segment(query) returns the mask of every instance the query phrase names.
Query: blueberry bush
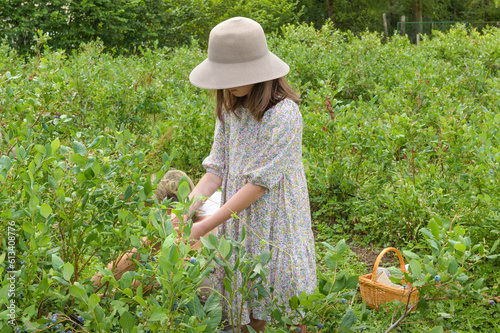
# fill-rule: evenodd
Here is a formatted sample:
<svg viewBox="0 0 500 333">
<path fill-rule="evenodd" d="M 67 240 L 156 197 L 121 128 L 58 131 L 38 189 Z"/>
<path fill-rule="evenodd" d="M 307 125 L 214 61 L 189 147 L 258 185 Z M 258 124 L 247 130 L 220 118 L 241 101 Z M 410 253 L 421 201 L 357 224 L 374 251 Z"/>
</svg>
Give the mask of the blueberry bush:
<svg viewBox="0 0 500 333">
<path fill-rule="evenodd" d="M 388 38 L 368 32 L 358 36 L 337 31 L 328 24 L 317 30 L 308 25 L 282 27 L 281 35 L 269 35 L 269 47 L 292 66 L 288 79 L 302 96 L 301 111 L 304 119 L 303 152 L 317 242 L 318 288 L 312 295 L 301 294 L 289 300 L 291 314 L 270 298 L 268 332 L 289 332 L 304 324 L 309 332 L 368 332 L 391 331 L 478 332 L 500 330 L 498 269 L 500 128 L 499 29 L 489 29 L 479 33 L 461 26 L 415 45 L 399 35 Z M 156 43 L 139 47 L 137 55 L 121 56 L 105 52 L 102 42 L 83 43 L 70 53 L 48 47 L 49 36 L 38 31 L 31 56 L 22 56 L 5 43 L 0 44 L 0 210 L 2 251 L 0 255 L 0 319 L 2 332 L 22 331 L 109 332 L 212 332 L 221 327 L 226 296 L 241 293 L 258 304 L 273 294 L 265 288 L 266 264 L 274 249 L 253 258 L 247 255 L 242 240 L 211 236 L 203 240 L 201 250 L 194 250 L 187 240 L 190 224 L 186 223 L 179 243 L 166 210 L 167 203 L 153 200 L 156 182 L 171 167 L 183 170 L 196 181 L 204 173 L 200 163 L 210 150 L 214 123 L 212 95 L 189 84 L 188 72 L 206 56 L 198 42 L 178 48 L 164 48 Z M 410 268 L 405 274 L 392 270 L 394 283 L 408 282 L 419 291 L 418 304 L 389 303 L 379 312 L 367 308 L 360 296 L 357 279 L 372 269 L 361 264 L 348 245 L 396 247 L 404 254 Z M 198 293 L 203 280 L 213 278 L 213 267 L 222 267 L 229 277 L 239 276 L 247 280 L 247 289 L 235 290 L 232 277 L 224 283 L 224 295 L 214 290 L 206 300 Z M 136 247 L 135 269 L 116 278 L 105 264 Z M 190 204 L 183 189 L 176 212 L 180 217 Z M 100 271 L 104 287 L 94 288 L 91 278 Z M 241 328 L 238 314 L 230 313 L 235 332 Z M 141 239 L 159 240 L 159 251 Z M 228 265 L 228 257 L 237 253 L 238 265 Z M 10 304 L 17 309 L 12 318 Z"/>
</svg>

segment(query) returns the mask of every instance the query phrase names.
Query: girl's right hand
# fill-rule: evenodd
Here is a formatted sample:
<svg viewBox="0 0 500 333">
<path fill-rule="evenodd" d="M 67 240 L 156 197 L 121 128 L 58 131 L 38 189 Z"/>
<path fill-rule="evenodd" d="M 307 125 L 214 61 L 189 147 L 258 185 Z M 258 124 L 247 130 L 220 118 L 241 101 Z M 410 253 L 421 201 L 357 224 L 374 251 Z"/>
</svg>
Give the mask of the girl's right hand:
<svg viewBox="0 0 500 333">
<path fill-rule="evenodd" d="M 175 228 L 177 228 L 180 222 L 180 219 L 175 216 L 177 215 L 172 214 L 171 216 L 171 220 L 174 227 Z M 184 215 L 184 222 L 187 222 L 188 220 L 188 215 Z"/>
</svg>

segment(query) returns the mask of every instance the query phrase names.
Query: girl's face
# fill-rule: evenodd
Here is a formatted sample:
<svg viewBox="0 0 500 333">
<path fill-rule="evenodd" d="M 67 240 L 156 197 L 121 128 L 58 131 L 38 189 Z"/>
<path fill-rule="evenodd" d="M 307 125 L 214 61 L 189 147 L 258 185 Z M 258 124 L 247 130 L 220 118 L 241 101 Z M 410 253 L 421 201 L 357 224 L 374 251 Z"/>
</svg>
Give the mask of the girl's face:
<svg viewBox="0 0 500 333">
<path fill-rule="evenodd" d="M 252 85 L 248 85 L 237 87 L 227 89 L 228 91 L 236 97 L 243 97 L 248 95 L 251 91 L 254 85 L 255 84 L 250 84 Z"/>
</svg>

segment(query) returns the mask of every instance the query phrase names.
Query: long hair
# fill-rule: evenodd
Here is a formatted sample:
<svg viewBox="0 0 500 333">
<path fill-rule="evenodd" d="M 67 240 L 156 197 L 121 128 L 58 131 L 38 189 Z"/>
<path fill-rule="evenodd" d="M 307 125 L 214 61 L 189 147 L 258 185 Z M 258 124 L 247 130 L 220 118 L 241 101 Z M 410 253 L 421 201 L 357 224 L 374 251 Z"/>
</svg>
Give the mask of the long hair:
<svg viewBox="0 0 500 333">
<path fill-rule="evenodd" d="M 216 116 L 223 123 L 223 113 L 235 112 L 239 107 L 244 105 L 255 118 L 257 121 L 261 121 L 266 111 L 274 106 L 287 97 L 297 103 L 301 101 L 299 94 L 293 90 L 284 77 L 273 80 L 257 83 L 253 86 L 249 95 L 241 97 L 237 97 L 233 95 L 226 89 L 217 90 L 216 99 Z"/>
</svg>

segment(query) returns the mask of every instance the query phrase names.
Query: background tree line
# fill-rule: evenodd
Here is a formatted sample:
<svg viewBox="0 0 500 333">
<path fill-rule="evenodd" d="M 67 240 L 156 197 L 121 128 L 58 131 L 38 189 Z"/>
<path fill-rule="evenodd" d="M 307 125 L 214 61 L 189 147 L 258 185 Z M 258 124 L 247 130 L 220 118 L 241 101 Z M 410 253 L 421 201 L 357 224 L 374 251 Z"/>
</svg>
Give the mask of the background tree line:
<svg viewBox="0 0 500 333">
<path fill-rule="evenodd" d="M 491 22 L 500 21 L 500 8 L 498 0 L 387 0 L 383 1 L 365 0 L 204 0 L 94 0 L 82 1 L 60 0 L 0 0 L 0 35 L 11 46 L 24 53 L 33 49 L 37 29 L 49 33 L 51 39 L 47 44 L 53 48 L 70 50 L 78 47 L 80 43 L 98 39 L 102 40 L 108 51 L 127 52 L 135 52 L 139 46 L 148 47 L 156 40 L 159 47 L 173 47 L 190 43 L 193 37 L 203 43 L 207 41 L 209 31 L 215 24 L 233 16 L 247 16 L 260 22 L 267 33 L 277 31 L 285 24 L 308 23 L 320 28 L 327 20 L 331 20 L 335 27 L 344 31 L 349 30 L 356 34 L 366 30 L 394 33 L 398 22 L 403 14 L 407 21 L 446 21 Z M 386 29 L 384 26 L 383 13 L 386 17 Z"/>
</svg>

